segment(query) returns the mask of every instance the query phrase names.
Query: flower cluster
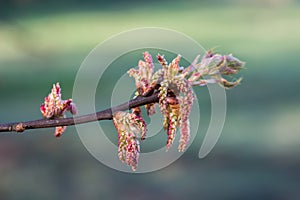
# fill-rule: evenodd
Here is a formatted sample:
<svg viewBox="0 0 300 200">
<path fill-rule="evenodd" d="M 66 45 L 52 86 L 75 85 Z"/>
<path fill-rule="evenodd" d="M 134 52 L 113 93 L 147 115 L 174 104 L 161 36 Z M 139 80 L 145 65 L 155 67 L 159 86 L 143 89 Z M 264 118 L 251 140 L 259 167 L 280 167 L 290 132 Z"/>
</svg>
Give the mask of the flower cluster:
<svg viewBox="0 0 300 200">
<path fill-rule="evenodd" d="M 44 103 L 40 105 L 40 110 L 44 118 L 49 119 L 65 118 L 65 112 L 68 111 L 72 114 L 74 115 L 78 112 L 75 105 L 72 101 L 72 99 L 62 100 L 61 97 L 61 89 L 59 83 L 55 83 L 57 84 L 53 84 L 53 87 L 51 91 L 47 97 L 45 97 Z M 65 131 L 66 127 L 64 126 L 59 126 L 57 127 L 56 127 L 54 135 L 57 137 L 61 136 L 64 131 Z"/>
<path fill-rule="evenodd" d="M 191 86 L 204 86 L 213 83 L 217 83 L 226 88 L 234 87 L 240 83 L 241 78 L 231 81 L 224 77 L 237 74 L 239 70 L 243 68 L 244 63 L 231 55 L 221 55 L 208 51 L 199 63 L 200 56 L 197 56 L 193 62 L 188 67 L 184 68 L 179 65 L 181 57 L 179 54 L 169 65 L 164 56 L 158 54 L 157 59 L 162 68 L 155 72 L 152 57 L 148 52 L 144 52 L 144 61 L 140 60 L 138 64 L 138 69 L 131 68 L 127 73 L 135 79 L 136 87 L 137 91 L 135 96 L 147 96 L 157 92 L 159 99 L 159 108 L 164 117 L 163 126 L 167 134 L 167 142 L 166 146 L 167 150 L 172 146 L 178 127 L 180 131 L 180 136 L 178 150 L 183 152 L 186 148 L 190 138 L 190 125 L 189 118 L 194 99 L 194 93 Z M 119 135 L 119 157 L 122 162 L 126 162 L 135 171 L 137 167 L 140 149 L 139 143 L 137 139 L 137 133 L 141 133 L 141 139 L 145 139 L 146 131 L 146 124 L 142 117 L 140 108 L 133 108 L 132 113 L 120 112 L 115 113 L 113 120 Z M 155 114 L 155 103 L 145 105 L 148 115 Z"/>
<path fill-rule="evenodd" d="M 190 82 L 188 81 L 183 73 L 181 73 L 183 68 L 179 66 L 179 64 L 181 57 L 179 54 L 169 65 L 166 61 L 163 56 L 159 55 L 158 54 L 157 58 L 159 62 L 162 66 L 164 72 L 161 79 L 159 90 L 159 101 L 160 109 L 164 117 L 164 128 L 166 129 L 168 137 L 167 144 L 167 150 L 169 149 L 174 140 L 177 128 L 180 127 L 180 138 L 179 151 L 184 151 L 187 144 L 189 140 L 190 135 L 189 126 L 189 117 L 190 111 L 192 107 L 194 97 Z"/>
<path fill-rule="evenodd" d="M 144 52 L 144 61 L 140 60 L 138 64 L 138 70 L 131 68 L 128 72 L 129 76 L 133 77 L 134 78 L 136 83 L 137 93 L 136 95 L 139 95 L 144 96 L 148 94 L 155 85 L 152 84 L 152 79 L 154 68 L 153 60 L 151 54 L 147 53 L 149 52 Z M 155 114 L 155 105 L 153 104 L 147 104 L 145 106 L 148 115 L 152 115 Z"/>
<path fill-rule="evenodd" d="M 132 113 L 128 113 L 120 111 L 115 113 L 113 116 L 113 121 L 116 128 L 118 132 L 118 155 L 120 160 L 130 166 L 134 171 L 137 169 L 140 150 L 139 140 L 136 139 L 139 135 L 142 140 L 145 138 L 146 128 L 146 124 L 143 119 L 140 115 L 141 111 L 140 108 L 134 108 Z"/>
</svg>

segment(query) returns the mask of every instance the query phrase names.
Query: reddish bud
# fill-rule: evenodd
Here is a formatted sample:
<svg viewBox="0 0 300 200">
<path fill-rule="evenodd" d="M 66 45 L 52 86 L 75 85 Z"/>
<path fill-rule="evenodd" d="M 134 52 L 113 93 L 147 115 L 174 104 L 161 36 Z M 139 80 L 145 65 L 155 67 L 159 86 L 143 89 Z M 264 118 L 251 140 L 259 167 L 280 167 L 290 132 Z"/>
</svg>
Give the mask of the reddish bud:
<svg viewBox="0 0 300 200">
<path fill-rule="evenodd" d="M 48 96 L 45 97 L 44 102 L 40 107 L 40 110 L 44 118 L 49 119 L 53 119 L 62 118 L 66 115 L 64 115 L 65 111 L 69 111 L 69 112 L 74 115 L 78 112 L 75 105 L 72 101 L 72 99 L 64 100 L 61 99 L 61 89 L 59 83 L 53 84 L 51 92 Z M 55 136 L 58 137 L 62 135 L 66 128 L 65 126 L 60 126 L 55 128 Z"/>
</svg>

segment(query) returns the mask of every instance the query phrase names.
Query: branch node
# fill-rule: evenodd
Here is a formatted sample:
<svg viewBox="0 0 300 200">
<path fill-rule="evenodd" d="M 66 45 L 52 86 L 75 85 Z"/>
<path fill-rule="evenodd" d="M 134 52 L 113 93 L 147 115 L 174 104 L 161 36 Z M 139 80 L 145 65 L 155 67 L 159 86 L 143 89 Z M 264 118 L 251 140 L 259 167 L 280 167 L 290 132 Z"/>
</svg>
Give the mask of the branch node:
<svg viewBox="0 0 300 200">
<path fill-rule="evenodd" d="M 13 131 L 14 130 L 17 132 L 24 132 L 25 131 L 25 127 L 24 127 L 23 123 L 19 123 L 14 126 L 16 127 L 13 127 Z"/>
</svg>

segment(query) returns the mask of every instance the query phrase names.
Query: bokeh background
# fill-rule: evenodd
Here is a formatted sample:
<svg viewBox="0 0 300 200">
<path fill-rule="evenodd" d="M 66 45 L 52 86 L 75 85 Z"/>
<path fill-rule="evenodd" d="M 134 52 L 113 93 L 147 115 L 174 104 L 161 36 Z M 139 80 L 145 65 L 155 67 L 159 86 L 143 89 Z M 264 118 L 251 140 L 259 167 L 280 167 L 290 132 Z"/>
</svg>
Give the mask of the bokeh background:
<svg viewBox="0 0 300 200">
<path fill-rule="evenodd" d="M 82 144 L 74 127 L 69 127 L 61 139 L 53 138 L 52 129 L 32 130 L 23 134 L 5 133 L 0 134 L 0 199 L 46 199 L 212 199 L 299 199 L 300 173 L 300 95 L 299 91 L 300 79 L 299 57 L 300 47 L 300 2 L 295 0 L 262 0 L 248 1 L 244 0 L 212 1 L 145 1 L 87 1 L 69 0 L 65 1 L 11 0 L 1 0 L 0 8 L 0 123 L 15 121 L 33 120 L 41 117 L 39 106 L 49 91 L 52 84 L 59 81 L 63 88 L 63 94 L 65 98 L 72 96 L 72 88 L 76 73 L 85 57 L 97 44 L 114 34 L 133 28 L 151 26 L 175 29 L 192 37 L 207 49 L 215 47 L 221 53 L 232 53 L 246 62 L 246 69 L 240 72 L 244 78 L 241 85 L 232 90 L 227 91 L 228 107 L 226 123 L 220 139 L 211 153 L 204 159 L 198 159 L 198 151 L 203 139 L 210 117 L 210 104 L 207 88 L 199 88 L 195 89 L 200 98 L 201 122 L 198 134 L 191 146 L 181 158 L 166 168 L 152 173 L 142 174 L 128 174 L 116 171 L 101 164 L 91 156 Z M 118 70 L 107 71 L 97 98 L 97 110 L 109 105 L 110 78 L 115 76 Z M 115 132 L 110 122 L 99 122 L 111 129 L 111 139 L 116 140 Z M 134 66 L 140 57 L 127 61 Z"/>
</svg>

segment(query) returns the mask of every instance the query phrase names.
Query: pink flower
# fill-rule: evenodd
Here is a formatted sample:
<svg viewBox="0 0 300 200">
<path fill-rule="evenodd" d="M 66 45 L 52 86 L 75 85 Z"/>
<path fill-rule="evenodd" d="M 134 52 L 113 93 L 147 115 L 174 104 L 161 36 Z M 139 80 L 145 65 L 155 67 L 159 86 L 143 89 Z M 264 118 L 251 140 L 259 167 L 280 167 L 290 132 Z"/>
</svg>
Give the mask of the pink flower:
<svg viewBox="0 0 300 200">
<path fill-rule="evenodd" d="M 48 96 L 45 97 L 44 103 L 40 105 L 40 110 L 44 118 L 49 119 L 54 119 L 61 118 L 65 117 L 65 112 L 68 111 L 72 114 L 75 115 L 77 112 L 76 106 L 72 101 L 72 99 L 64 100 L 61 99 L 61 89 L 59 83 L 53 84 L 53 87 Z M 57 137 L 61 136 L 64 131 L 65 131 L 66 127 L 64 126 L 58 126 L 60 127 L 56 127 L 54 135 Z"/>
<path fill-rule="evenodd" d="M 137 169 L 139 157 L 140 149 L 139 141 L 137 139 L 137 135 L 140 134 L 142 140 L 144 139 L 146 134 L 146 124 L 141 116 L 140 108 L 134 108 L 132 113 L 128 113 L 120 111 L 115 113 L 113 117 L 113 121 L 116 128 L 118 132 L 118 155 L 120 160 L 130 166 L 134 172 Z"/>
<path fill-rule="evenodd" d="M 180 136 L 178 151 L 183 151 L 185 150 L 190 138 L 190 129 L 189 118 L 193 103 L 194 99 L 194 95 L 192 89 L 190 89 L 186 94 L 185 96 L 180 99 L 181 111 L 181 117 Z"/>
<path fill-rule="evenodd" d="M 167 116 L 165 116 L 165 123 L 168 123 L 164 125 L 167 130 L 168 139 L 167 140 L 167 144 L 166 146 L 168 151 L 171 146 L 175 138 L 177 127 L 179 126 L 180 120 L 180 107 L 178 99 L 175 97 L 167 97 L 166 99 L 167 107 L 168 113 L 167 111 Z"/>
<path fill-rule="evenodd" d="M 154 66 L 151 54 L 147 53 L 149 52 L 144 52 L 144 60 L 140 60 L 138 64 L 138 70 L 132 68 L 127 72 L 131 77 L 135 78 L 136 86 L 137 91 L 138 95 L 142 95 L 142 96 L 146 95 L 152 91 L 152 93 L 155 85 L 156 87 L 156 83 L 153 83 L 153 76 Z M 149 104 L 145 106 L 148 115 L 156 114 L 155 113 L 155 107 L 153 104 Z"/>
</svg>

